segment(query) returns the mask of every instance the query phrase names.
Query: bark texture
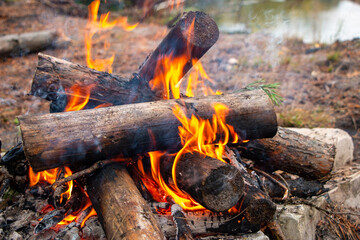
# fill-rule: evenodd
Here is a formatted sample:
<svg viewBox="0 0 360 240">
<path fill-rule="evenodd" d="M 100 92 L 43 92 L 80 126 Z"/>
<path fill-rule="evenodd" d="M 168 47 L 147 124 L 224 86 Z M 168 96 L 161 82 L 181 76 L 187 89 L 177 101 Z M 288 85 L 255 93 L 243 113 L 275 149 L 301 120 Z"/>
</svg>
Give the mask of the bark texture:
<svg viewBox="0 0 360 240">
<path fill-rule="evenodd" d="M 178 132 L 179 121 L 172 112 L 172 108 L 177 104 L 187 115 L 189 119 L 193 113 L 204 119 L 211 119 L 214 112 L 213 107 L 214 103 L 221 103 L 227 105 L 230 110 L 226 118 L 226 123 L 232 126 L 241 139 L 251 139 L 271 137 L 275 135 L 277 130 L 276 118 L 273 106 L 267 95 L 261 90 L 254 90 L 234 94 L 210 96 L 201 98 L 193 98 L 177 100 L 170 100 L 126 105 L 82 111 L 39 115 L 35 116 L 24 116 L 19 118 L 23 141 L 24 152 L 35 172 L 65 165 L 84 166 L 102 159 L 109 159 L 121 156 L 128 157 L 152 151 L 163 150 L 175 151 L 179 150 L 180 138 Z M 155 145 L 153 139 L 157 140 Z"/>
<path fill-rule="evenodd" d="M 279 169 L 283 170 L 290 173 L 295 174 L 310 180 L 319 179 L 325 177 L 331 173 L 333 167 L 335 155 L 335 150 L 333 146 L 327 144 L 304 135 L 295 132 L 285 128 L 279 127 L 276 136 L 270 139 L 261 139 L 247 142 L 249 143 L 239 145 L 238 150 L 243 157 L 256 161 L 261 169 L 265 169 L 270 172 Z"/>
<path fill-rule="evenodd" d="M 46 30 L 44 31 L 33 32 L 18 34 L 13 34 L 0 37 L 0 57 L 15 56 L 20 56 L 25 55 L 31 52 L 39 51 L 55 45 L 55 41 L 58 36 L 57 30 Z"/>
<path fill-rule="evenodd" d="M 87 180 L 88 192 L 92 203 L 104 228 L 108 239 L 148 240 L 154 240 L 165 239 L 156 219 L 151 211 L 150 207 L 142 197 L 135 184 L 126 169 L 118 163 L 108 165 L 94 173 L 94 176 L 88 176 Z"/>
</svg>

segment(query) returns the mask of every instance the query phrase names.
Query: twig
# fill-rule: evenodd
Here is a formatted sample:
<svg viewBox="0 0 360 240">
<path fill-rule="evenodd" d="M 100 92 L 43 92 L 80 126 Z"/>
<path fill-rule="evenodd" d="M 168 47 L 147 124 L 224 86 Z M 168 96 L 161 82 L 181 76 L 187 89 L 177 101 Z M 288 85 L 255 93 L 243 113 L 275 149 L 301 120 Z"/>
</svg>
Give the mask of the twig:
<svg viewBox="0 0 360 240">
<path fill-rule="evenodd" d="M 260 174 L 265 176 L 266 177 L 270 180 L 274 182 L 274 183 L 279 185 L 279 186 L 285 190 L 284 196 L 283 196 L 282 200 L 284 200 L 288 198 L 289 196 L 289 188 L 286 182 L 287 187 L 269 174 L 259 169 L 252 167 L 250 169 L 255 171 L 256 172 L 260 173 Z M 282 179 L 284 180 L 283 177 Z"/>
<path fill-rule="evenodd" d="M 287 182 L 282 175 L 275 172 L 273 174 L 279 177 L 285 184 L 287 189 L 283 197 L 283 200 L 288 198 L 290 194 L 290 188 Z"/>
<path fill-rule="evenodd" d="M 52 188 L 54 189 L 60 185 L 61 185 L 69 181 L 74 180 L 78 178 L 86 175 L 91 173 L 100 168 L 101 168 L 107 164 L 108 164 L 115 161 L 112 160 L 103 160 L 105 161 L 101 161 L 97 162 L 90 167 L 88 168 L 75 173 L 68 177 L 64 178 L 61 179 L 55 182 L 51 185 L 46 188 Z"/>
</svg>

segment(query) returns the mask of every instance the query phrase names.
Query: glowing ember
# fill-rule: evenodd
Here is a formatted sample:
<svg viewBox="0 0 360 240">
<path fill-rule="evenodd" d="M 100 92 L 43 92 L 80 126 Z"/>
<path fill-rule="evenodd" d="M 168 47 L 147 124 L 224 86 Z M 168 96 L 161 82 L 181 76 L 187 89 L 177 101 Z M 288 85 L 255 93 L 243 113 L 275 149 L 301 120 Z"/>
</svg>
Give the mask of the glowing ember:
<svg viewBox="0 0 360 240">
<path fill-rule="evenodd" d="M 29 167 L 29 175 L 30 187 L 34 186 L 40 182 L 45 182 L 51 184 L 53 184 L 56 180 L 60 172 L 59 168 L 51 169 L 36 173 L 33 171 L 31 167 Z M 67 187 L 67 190 L 60 195 L 60 203 L 62 203 L 63 199 L 68 199 L 71 197 L 71 193 L 73 188 L 73 181 L 68 181 L 70 182 L 65 183 Z M 73 175 L 72 174 L 71 170 L 67 167 L 63 167 L 65 172 L 64 177 L 69 177 L 67 176 Z"/>
</svg>

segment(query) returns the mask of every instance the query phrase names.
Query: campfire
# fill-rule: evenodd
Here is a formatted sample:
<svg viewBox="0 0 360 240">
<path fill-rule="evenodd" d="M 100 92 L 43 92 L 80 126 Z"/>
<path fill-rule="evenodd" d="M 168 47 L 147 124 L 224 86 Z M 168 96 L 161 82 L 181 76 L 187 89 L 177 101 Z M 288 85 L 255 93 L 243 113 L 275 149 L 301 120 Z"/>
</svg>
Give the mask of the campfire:
<svg viewBox="0 0 360 240">
<path fill-rule="evenodd" d="M 91 216 L 97 215 L 108 239 L 162 239 L 166 238 L 189 239 L 205 236 L 214 236 L 245 233 L 253 233 L 265 228 L 273 230 L 276 201 L 286 200 L 290 195 L 302 197 L 317 195 L 325 191 L 322 182 L 327 179 L 333 168 L 335 152 L 332 146 L 284 128 L 278 127 L 274 107 L 274 93 L 271 86 L 253 85 L 234 93 L 224 94 L 216 89 L 214 81 L 210 79 L 199 60 L 216 42 L 220 33 L 215 22 L 203 12 L 186 12 L 177 22 L 131 78 L 126 78 L 112 74 L 113 52 L 107 59 L 95 59 L 91 52 L 96 33 L 120 25 L 126 32 L 135 29 L 138 24 L 129 24 L 125 18 L 109 21 L 109 13 L 97 18 L 100 1 L 95 0 L 89 7 L 88 31 L 85 36 L 88 67 L 83 66 L 40 53 L 36 72 L 34 76 L 30 94 L 51 101 L 49 114 L 19 116 L 23 144 L 7 154 L 3 159 L 11 159 L 20 152 L 29 164 L 29 187 L 35 191 L 48 191 L 49 203 L 42 210 L 34 231 L 36 235 L 49 228 L 57 229 L 74 222 L 82 227 Z M 282 174 L 272 173 L 278 169 L 283 170 Z"/>
</svg>

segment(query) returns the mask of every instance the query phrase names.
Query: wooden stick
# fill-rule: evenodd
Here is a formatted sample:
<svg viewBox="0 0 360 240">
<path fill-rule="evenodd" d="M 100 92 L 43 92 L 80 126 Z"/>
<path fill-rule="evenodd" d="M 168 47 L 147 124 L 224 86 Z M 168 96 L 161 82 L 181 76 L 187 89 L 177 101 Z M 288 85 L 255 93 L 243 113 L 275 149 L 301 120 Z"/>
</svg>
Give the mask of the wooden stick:
<svg viewBox="0 0 360 240">
<path fill-rule="evenodd" d="M 72 174 L 72 175 L 69 176 L 65 178 L 60 179 L 55 182 L 51 185 L 48 186 L 48 188 L 52 188 L 55 189 L 59 186 L 65 183 L 87 175 L 92 173 L 98 169 L 99 169 L 108 164 L 114 162 L 113 160 L 105 160 L 97 162 L 90 167 Z"/>
<path fill-rule="evenodd" d="M 141 195 L 129 174 L 119 163 L 114 163 L 107 165 L 93 174 L 93 176 L 88 176 L 87 181 L 88 190 L 91 201 L 105 230 L 108 239 L 127 239 L 131 240 L 142 239 L 151 239 L 156 240 L 164 238 L 157 221 L 154 217 L 150 208 Z"/>
<path fill-rule="evenodd" d="M 262 137 L 271 137 L 275 135 L 277 128 L 276 118 L 273 106 L 267 95 L 261 90 L 254 90 L 234 94 L 210 96 L 201 98 L 192 98 L 180 100 L 170 100 L 119 106 L 82 111 L 40 115 L 36 116 L 24 116 L 19 118 L 25 154 L 35 172 L 65 165 L 88 165 L 103 159 L 111 159 L 120 155 L 126 157 L 157 150 L 170 150 L 178 151 L 180 140 L 178 133 L 179 121 L 172 112 L 172 108 L 178 105 L 189 117 L 194 113 L 202 119 L 210 119 L 214 113 L 213 104 L 218 103 L 227 105 L 230 109 L 226 119 L 227 124 L 232 126 L 241 139 L 250 139 Z M 156 145 L 152 140 L 156 139 Z"/>
</svg>

